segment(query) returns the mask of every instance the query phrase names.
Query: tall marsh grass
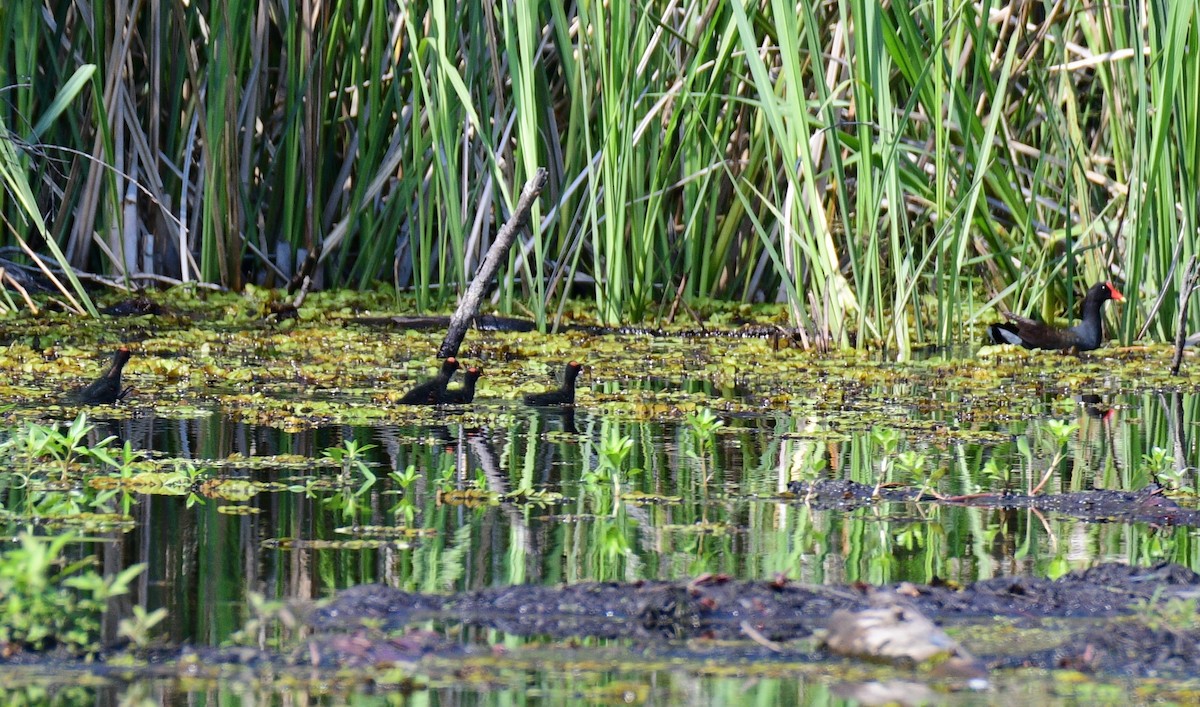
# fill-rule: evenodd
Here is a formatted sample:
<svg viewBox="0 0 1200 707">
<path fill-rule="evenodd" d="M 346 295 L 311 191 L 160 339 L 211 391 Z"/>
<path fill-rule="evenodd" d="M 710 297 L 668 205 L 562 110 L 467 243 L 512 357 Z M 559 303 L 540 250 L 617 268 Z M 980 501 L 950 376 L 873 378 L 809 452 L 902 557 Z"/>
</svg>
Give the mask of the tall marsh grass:
<svg viewBox="0 0 1200 707">
<path fill-rule="evenodd" d="M 60 287 L 89 308 L 70 268 L 128 285 L 171 281 L 287 285 L 307 256 L 318 257 L 317 286 L 365 287 L 381 281 L 414 291 L 420 308 L 447 306 L 466 284 L 526 179 L 541 165 L 552 174 L 532 229 L 513 251 L 493 295 L 500 310 L 528 313 L 553 327 L 568 295 L 594 297 L 598 315 L 610 323 L 664 319 L 708 298 L 783 302 L 812 345 L 880 345 L 905 356 L 915 342 L 954 343 L 974 334 L 969 325 L 998 306 L 1051 315 L 1075 310 L 1074 298 L 1096 279 L 1119 280 L 1128 298 L 1114 332 L 1122 339 L 1170 336 L 1182 267 L 1197 250 L 1200 64 L 1195 3 L 1013 3 L 732 0 L 625 3 L 272 2 L 84 3 L 50 0 L 0 5 L 0 114 L 14 157 L 0 162 L 4 246 L 28 245 L 65 277 Z M 32 257 L 12 247 L 3 254 L 16 268 Z"/>
</svg>

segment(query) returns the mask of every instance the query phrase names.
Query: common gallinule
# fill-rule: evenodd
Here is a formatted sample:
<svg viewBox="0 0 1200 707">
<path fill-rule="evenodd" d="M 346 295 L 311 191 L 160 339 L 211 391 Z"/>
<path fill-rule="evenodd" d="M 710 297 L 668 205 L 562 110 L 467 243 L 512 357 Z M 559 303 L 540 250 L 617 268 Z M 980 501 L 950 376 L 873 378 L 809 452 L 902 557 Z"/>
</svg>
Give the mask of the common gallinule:
<svg viewBox="0 0 1200 707">
<path fill-rule="evenodd" d="M 130 358 L 132 352 L 126 347 L 122 345 L 113 355 L 111 364 L 100 377 L 93 382 L 72 392 L 70 396 L 73 401 L 84 404 L 112 404 L 124 398 L 133 387 L 122 389 L 121 384 L 121 377 L 123 368 Z"/>
<path fill-rule="evenodd" d="M 1026 348 L 1034 349 L 1090 351 L 1099 347 L 1102 342 L 1101 310 L 1107 300 L 1123 301 L 1124 297 L 1111 281 L 1094 284 L 1088 291 L 1083 301 L 1080 324 L 1066 328 L 1058 328 L 1036 320 L 1009 313 L 1004 314 L 1009 321 L 989 326 L 990 339 L 995 343 L 1020 345 Z"/>
<path fill-rule="evenodd" d="M 454 373 L 459 367 L 459 363 L 455 357 L 447 357 L 443 362 L 440 370 L 436 377 L 431 380 L 417 385 L 409 391 L 399 400 L 399 404 L 422 405 L 432 405 L 440 403 L 446 392 L 447 385 Z"/>
<path fill-rule="evenodd" d="M 582 365 L 575 361 L 570 361 L 565 367 L 562 386 L 556 390 L 533 394 L 525 394 L 524 399 L 525 404 L 533 406 L 574 405 L 575 396 L 575 385 L 576 379 L 582 370 Z"/>
<path fill-rule="evenodd" d="M 447 389 L 442 398 L 442 402 L 448 404 L 467 404 L 472 402 L 475 392 L 476 383 L 482 374 L 481 369 L 475 366 L 470 366 L 466 371 L 464 375 L 464 382 L 461 387 L 452 389 Z"/>
</svg>

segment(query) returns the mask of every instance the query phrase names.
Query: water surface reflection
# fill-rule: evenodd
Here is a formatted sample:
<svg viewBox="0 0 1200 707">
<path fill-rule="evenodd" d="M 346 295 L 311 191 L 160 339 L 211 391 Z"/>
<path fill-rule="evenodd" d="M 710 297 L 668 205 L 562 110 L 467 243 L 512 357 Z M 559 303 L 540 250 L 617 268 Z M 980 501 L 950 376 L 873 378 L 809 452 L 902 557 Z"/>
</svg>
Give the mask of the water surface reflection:
<svg viewBox="0 0 1200 707">
<path fill-rule="evenodd" d="M 972 580 L 1017 573 L 1052 574 L 1101 561 L 1147 563 L 1167 559 L 1199 569 L 1193 528 L 1093 522 L 1038 511 L 972 508 L 930 503 L 879 503 L 850 510 L 818 509 L 787 493 L 790 482 L 844 478 L 877 488 L 920 487 L 942 495 L 1038 490 L 1044 494 L 1093 489 L 1135 490 L 1154 482 L 1174 490 L 1195 487 L 1197 399 L 1195 395 L 1035 396 L 1009 415 L 982 419 L 968 392 L 908 381 L 889 388 L 865 388 L 819 399 L 798 390 L 788 411 L 716 416 L 722 425 L 705 427 L 696 417 L 640 423 L 600 409 L 540 410 L 485 403 L 487 426 L 452 410 L 439 425 L 317 428 L 294 433 L 238 422 L 218 414 L 192 420 L 165 420 L 149 415 L 98 424 L 97 437 L 112 435 L 156 456 L 190 460 L 200 472 L 190 493 L 135 493 L 127 500 L 136 527 L 105 532 L 106 542 L 81 545 L 80 553 L 96 552 L 107 573 L 136 562 L 148 565 L 129 601 L 168 609 L 170 639 L 217 644 L 242 627 L 250 591 L 272 599 L 318 599 L 349 585 L 378 581 L 413 592 L 455 592 L 508 584 L 681 578 L 711 572 L 742 578 L 771 578 L 779 574 L 814 583 Z M 361 459 L 372 476 L 319 461 L 329 448 L 345 448 L 348 441 L 372 446 Z"/>
</svg>

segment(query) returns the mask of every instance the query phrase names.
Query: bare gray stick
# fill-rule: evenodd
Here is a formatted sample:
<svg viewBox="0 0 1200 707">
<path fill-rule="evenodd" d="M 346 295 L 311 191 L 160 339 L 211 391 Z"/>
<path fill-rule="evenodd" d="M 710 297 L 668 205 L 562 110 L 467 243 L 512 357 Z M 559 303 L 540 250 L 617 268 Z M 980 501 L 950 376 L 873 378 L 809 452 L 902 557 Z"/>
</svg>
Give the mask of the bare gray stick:
<svg viewBox="0 0 1200 707">
<path fill-rule="evenodd" d="M 493 278 L 520 230 L 526 223 L 532 206 L 546 184 L 548 171 L 540 167 L 530 180 L 526 183 L 510 218 L 501 228 L 451 319 L 446 336 L 439 349 L 438 358 L 457 356 L 461 344 L 471 323 L 477 315 L 486 286 Z"/>
<path fill-rule="evenodd" d="M 1171 367 L 1171 375 L 1178 376 L 1181 367 L 1186 339 L 1187 313 L 1191 296 L 1195 289 L 1200 278 L 1200 269 L 1197 259 L 1194 255 L 1190 260 L 1184 275 L 1183 282 L 1179 297 L 1177 329 L 1174 354 Z"/>
</svg>

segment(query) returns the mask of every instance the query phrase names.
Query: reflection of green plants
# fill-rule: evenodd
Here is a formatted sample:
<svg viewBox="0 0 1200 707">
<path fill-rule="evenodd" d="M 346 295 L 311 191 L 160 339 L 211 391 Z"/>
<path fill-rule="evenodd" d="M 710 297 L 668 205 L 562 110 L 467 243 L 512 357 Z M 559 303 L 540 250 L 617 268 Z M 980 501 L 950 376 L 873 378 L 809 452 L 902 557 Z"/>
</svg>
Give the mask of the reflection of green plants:
<svg viewBox="0 0 1200 707">
<path fill-rule="evenodd" d="M 61 646 L 76 654 L 93 654 L 100 649 L 100 617 L 108 599 L 127 593 L 132 580 L 145 569 L 145 565 L 135 565 L 111 577 L 105 577 L 86 569 L 91 560 L 75 562 L 60 569 L 62 549 L 75 538 L 68 536 L 45 539 L 23 532 L 19 537 L 19 546 L 0 555 L 0 644 L 30 650 L 45 650 Z"/>
<path fill-rule="evenodd" d="M 608 558 L 613 559 L 625 556 L 630 550 L 630 543 L 619 525 L 613 523 L 606 526 L 603 524 L 598 524 L 598 530 L 602 530 L 601 541 L 601 550 Z"/>
<path fill-rule="evenodd" d="M 918 523 L 912 523 L 905 526 L 895 534 L 895 542 L 898 546 L 902 547 L 911 552 L 923 547 L 925 534 L 922 525 Z"/>
<path fill-rule="evenodd" d="M 702 474 L 706 484 L 711 479 L 707 461 L 714 451 L 716 431 L 723 425 L 723 421 L 718 418 L 709 408 L 701 408 L 695 413 L 688 416 L 686 420 L 695 435 L 698 448 L 687 450 L 688 456 L 700 462 Z"/>
</svg>

